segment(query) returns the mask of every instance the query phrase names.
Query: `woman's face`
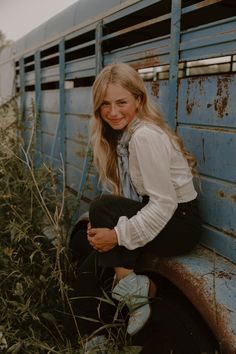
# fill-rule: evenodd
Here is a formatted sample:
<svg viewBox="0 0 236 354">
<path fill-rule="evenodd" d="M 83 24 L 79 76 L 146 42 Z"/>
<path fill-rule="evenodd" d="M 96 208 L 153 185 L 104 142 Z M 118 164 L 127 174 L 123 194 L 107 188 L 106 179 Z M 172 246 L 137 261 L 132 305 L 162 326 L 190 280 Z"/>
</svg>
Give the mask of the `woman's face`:
<svg viewBox="0 0 236 354">
<path fill-rule="evenodd" d="M 127 90 L 121 87 L 119 84 L 108 84 L 108 85 L 104 99 L 100 108 L 100 113 L 103 120 L 110 125 L 111 128 L 115 130 L 121 130 L 125 129 L 128 124 L 133 120 L 136 115 L 137 110 L 138 106 L 138 100 Z"/>
</svg>

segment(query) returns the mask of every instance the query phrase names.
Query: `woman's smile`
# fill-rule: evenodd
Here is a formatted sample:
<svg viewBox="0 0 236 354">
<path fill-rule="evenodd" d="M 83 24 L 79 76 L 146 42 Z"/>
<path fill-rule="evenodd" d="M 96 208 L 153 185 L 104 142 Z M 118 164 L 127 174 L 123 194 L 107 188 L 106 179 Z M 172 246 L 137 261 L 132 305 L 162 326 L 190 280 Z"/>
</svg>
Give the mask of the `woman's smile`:
<svg viewBox="0 0 236 354">
<path fill-rule="evenodd" d="M 138 100 L 128 91 L 117 84 L 109 84 L 107 88 L 105 97 L 100 108 L 100 113 L 103 120 L 110 125 L 112 129 L 118 130 L 122 130 L 133 120 L 136 115 L 137 110 L 138 106 Z"/>
</svg>

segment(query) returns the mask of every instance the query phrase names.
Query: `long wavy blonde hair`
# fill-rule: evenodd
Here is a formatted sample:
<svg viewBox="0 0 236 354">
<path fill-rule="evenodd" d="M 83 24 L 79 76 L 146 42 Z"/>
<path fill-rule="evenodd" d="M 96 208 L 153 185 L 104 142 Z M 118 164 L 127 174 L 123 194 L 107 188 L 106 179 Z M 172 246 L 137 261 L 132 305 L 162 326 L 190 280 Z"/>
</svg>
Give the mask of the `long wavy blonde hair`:
<svg viewBox="0 0 236 354">
<path fill-rule="evenodd" d="M 164 120 L 157 107 L 155 107 L 148 97 L 146 88 L 143 80 L 140 76 L 138 72 L 129 65 L 124 63 L 116 63 L 106 66 L 97 77 L 92 87 L 93 109 L 93 115 L 91 121 L 91 141 L 93 149 L 94 164 L 98 171 L 101 183 L 107 185 L 112 190 L 114 194 L 120 195 L 120 184 L 117 165 L 116 147 L 118 138 L 120 133 L 114 130 L 101 118 L 100 109 L 106 93 L 107 88 L 110 83 L 119 85 L 131 93 L 137 99 L 139 103 L 137 111 L 137 117 L 146 121 L 152 122 L 164 130 L 171 140 L 176 142 L 186 159 L 194 175 L 196 160 L 186 149 L 181 138 L 173 131 L 170 128 Z"/>
</svg>

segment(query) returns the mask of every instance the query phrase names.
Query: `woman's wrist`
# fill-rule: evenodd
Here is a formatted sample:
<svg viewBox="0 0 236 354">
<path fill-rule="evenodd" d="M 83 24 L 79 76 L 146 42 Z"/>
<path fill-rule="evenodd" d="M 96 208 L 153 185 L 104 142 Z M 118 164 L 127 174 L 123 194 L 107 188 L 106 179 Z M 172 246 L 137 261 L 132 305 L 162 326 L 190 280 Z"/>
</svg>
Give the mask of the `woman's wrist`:
<svg viewBox="0 0 236 354">
<path fill-rule="evenodd" d="M 111 229 L 112 235 L 112 239 L 113 239 L 115 244 L 118 244 L 118 239 L 117 234 L 115 229 Z"/>
</svg>

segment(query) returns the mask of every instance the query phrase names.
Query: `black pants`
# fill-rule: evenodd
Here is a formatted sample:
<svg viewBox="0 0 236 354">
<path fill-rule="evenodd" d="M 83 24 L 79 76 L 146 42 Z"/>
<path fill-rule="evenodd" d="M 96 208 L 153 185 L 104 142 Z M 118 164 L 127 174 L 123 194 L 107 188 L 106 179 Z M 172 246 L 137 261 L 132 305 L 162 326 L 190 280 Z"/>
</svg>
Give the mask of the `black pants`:
<svg viewBox="0 0 236 354">
<path fill-rule="evenodd" d="M 116 246 L 111 251 L 104 253 L 99 253 L 93 250 L 87 241 L 86 232 L 86 225 L 77 232 L 72 234 L 70 246 L 72 253 L 77 260 L 79 265 L 78 270 L 78 276 L 74 289 L 77 300 L 74 301 L 73 306 L 75 312 L 78 317 L 78 324 L 81 335 L 90 334 L 106 323 L 112 323 L 115 310 L 114 306 L 99 300 L 98 298 L 104 296 L 104 291 L 110 291 L 114 274 L 113 267 L 122 267 L 136 270 L 140 258 L 147 253 L 150 255 L 164 257 L 180 255 L 188 252 L 195 246 L 199 239 L 201 223 L 198 213 L 197 202 L 193 201 L 179 204 L 177 209 L 171 219 L 155 239 L 144 246 L 133 250 L 129 250 L 122 246 Z M 145 204 L 122 197 L 107 195 L 91 203 L 90 207 L 89 216 L 92 227 L 99 227 L 114 228 L 120 216 L 126 216 L 129 218 L 136 214 Z M 138 266 L 139 272 L 143 271 Z"/>
</svg>

